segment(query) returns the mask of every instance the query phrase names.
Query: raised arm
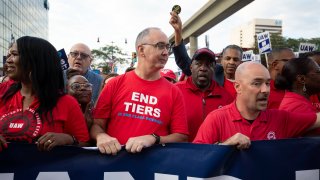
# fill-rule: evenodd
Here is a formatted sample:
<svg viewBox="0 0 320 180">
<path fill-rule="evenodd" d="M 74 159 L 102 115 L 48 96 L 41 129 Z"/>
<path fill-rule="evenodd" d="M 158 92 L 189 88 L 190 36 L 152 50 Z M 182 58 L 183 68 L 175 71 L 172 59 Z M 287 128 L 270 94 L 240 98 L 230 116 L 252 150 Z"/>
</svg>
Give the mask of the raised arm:
<svg viewBox="0 0 320 180">
<path fill-rule="evenodd" d="M 191 63 L 191 60 L 188 54 L 184 42 L 183 44 L 182 33 L 182 23 L 180 17 L 173 11 L 169 14 L 171 14 L 171 17 L 169 22 L 172 26 L 174 28 L 175 38 L 175 46 L 173 47 L 173 51 L 175 58 L 176 63 L 179 68 L 183 71 L 183 73 L 190 77 L 191 73 L 190 67 Z"/>
</svg>

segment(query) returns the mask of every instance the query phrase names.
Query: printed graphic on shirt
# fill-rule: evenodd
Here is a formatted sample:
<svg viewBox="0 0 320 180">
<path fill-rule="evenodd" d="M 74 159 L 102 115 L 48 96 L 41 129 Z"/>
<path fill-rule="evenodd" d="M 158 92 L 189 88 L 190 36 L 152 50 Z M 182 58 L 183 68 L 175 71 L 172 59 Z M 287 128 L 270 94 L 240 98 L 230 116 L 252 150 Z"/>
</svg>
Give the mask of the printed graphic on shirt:
<svg viewBox="0 0 320 180">
<path fill-rule="evenodd" d="M 42 127 L 42 123 L 40 118 L 38 114 L 32 109 L 27 109 L 23 112 L 22 109 L 17 109 L 19 110 L 12 111 L 0 117 L 0 132 L 7 141 L 28 141 L 30 144 L 34 138 L 38 136 L 40 132 Z"/>
<path fill-rule="evenodd" d="M 269 133 L 268 131 L 267 138 L 269 140 L 275 140 L 276 139 L 276 135 L 274 131 L 270 131 Z"/>
<path fill-rule="evenodd" d="M 120 112 L 119 111 L 118 116 L 122 116 L 132 118 L 143 120 L 151 121 L 160 124 L 162 124 L 162 122 L 159 118 L 161 117 L 161 111 L 158 107 L 157 109 L 158 99 L 154 96 L 148 95 L 141 93 L 136 92 L 132 92 L 132 94 L 131 98 L 129 102 L 124 102 L 124 108 L 125 106 L 124 112 Z"/>
</svg>

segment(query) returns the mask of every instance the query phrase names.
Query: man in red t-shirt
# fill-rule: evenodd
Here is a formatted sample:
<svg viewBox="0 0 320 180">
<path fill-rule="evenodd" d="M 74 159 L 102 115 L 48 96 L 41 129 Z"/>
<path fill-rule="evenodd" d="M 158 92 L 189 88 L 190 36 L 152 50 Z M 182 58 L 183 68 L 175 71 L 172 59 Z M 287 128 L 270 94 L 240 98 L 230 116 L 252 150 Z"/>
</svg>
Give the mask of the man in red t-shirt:
<svg viewBox="0 0 320 180">
<path fill-rule="evenodd" d="M 188 136 L 188 131 L 184 101 L 180 90 L 160 75 L 160 71 L 165 65 L 168 59 L 170 47 L 167 36 L 158 28 L 147 28 L 138 35 L 136 42 L 136 49 L 139 60 L 135 70 L 116 77 L 108 82 L 101 93 L 94 114 L 94 123 L 91 129 L 91 137 L 97 141 L 97 146 L 101 153 L 111 154 L 115 155 L 121 149 L 121 145 L 125 145 L 126 150 L 133 153 L 140 152 L 143 148 L 151 146 L 154 144 L 187 141 Z"/>
<path fill-rule="evenodd" d="M 225 91 L 225 89 L 219 86 L 217 82 L 212 79 L 214 71 L 215 63 L 215 57 L 214 53 L 210 50 L 206 48 L 201 48 L 196 51 L 192 59 L 190 68 L 192 73 L 190 77 L 186 81 L 182 81 L 175 84 L 181 89 L 183 95 L 186 102 L 187 114 L 188 125 L 189 131 L 189 141 L 192 142 L 196 135 L 199 127 L 207 115 L 209 113 L 213 110 L 220 108 L 232 102 L 234 100 L 229 93 Z"/>
<path fill-rule="evenodd" d="M 220 109 L 214 111 L 209 114 L 199 129 L 198 133 L 193 143 L 206 143 L 210 144 L 215 143 L 220 143 L 224 145 L 235 145 L 240 149 L 249 148 L 251 140 L 269 140 L 295 137 L 299 136 L 306 131 L 315 128 L 320 127 L 320 114 L 310 113 L 302 113 L 304 114 L 286 112 L 286 111 L 265 109 L 267 108 L 268 98 L 270 91 L 270 81 L 271 79 L 268 70 L 261 64 L 253 62 L 244 62 L 237 68 L 235 76 L 235 88 L 237 92 L 237 97 L 235 102 Z M 304 118 L 304 122 L 300 120 Z"/>
<path fill-rule="evenodd" d="M 278 109 L 282 100 L 284 96 L 284 90 L 280 90 L 276 89 L 274 83 L 277 75 L 281 73 L 282 70 L 285 63 L 295 57 L 294 53 L 293 53 L 292 49 L 288 48 L 276 48 L 272 50 L 272 51 L 268 56 L 268 67 L 271 78 L 270 85 L 270 94 L 268 102 L 268 109 Z"/>
</svg>

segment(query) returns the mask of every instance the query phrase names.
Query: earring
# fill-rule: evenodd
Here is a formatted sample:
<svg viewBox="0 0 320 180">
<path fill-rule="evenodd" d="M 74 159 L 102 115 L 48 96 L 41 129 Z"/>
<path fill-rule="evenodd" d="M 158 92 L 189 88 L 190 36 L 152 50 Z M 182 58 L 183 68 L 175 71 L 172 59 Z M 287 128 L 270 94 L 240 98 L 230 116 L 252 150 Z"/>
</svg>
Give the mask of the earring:
<svg viewBox="0 0 320 180">
<path fill-rule="evenodd" d="M 303 92 L 305 93 L 307 90 L 304 82 L 303 84 Z"/>
</svg>

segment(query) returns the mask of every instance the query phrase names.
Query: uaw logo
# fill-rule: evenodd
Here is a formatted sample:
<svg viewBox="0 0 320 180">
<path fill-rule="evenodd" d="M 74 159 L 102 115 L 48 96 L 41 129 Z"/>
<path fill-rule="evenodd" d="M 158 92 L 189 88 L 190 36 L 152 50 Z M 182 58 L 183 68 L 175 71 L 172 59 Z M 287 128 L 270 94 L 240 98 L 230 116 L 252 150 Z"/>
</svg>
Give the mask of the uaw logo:
<svg viewBox="0 0 320 180">
<path fill-rule="evenodd" d="M 269 140 L 275 140 L 276 139 L 276 135 L 274 131 L 270 131 L 269 133 L 268 131 L 267 138 Z"/>
<path fill-rule="evenodd" d="M 38 114 L 32 109 L 27 108 L 24 112 L 20 109 L 7 113 L 0 117 L 0 131 L 5 139 L 9 141 L 27 141 L 31 143 L 33 139 L 34 139 L 38 136 L 40 132 L 42 127 L 42 123 L 40 118 Z"/>
</svg>

